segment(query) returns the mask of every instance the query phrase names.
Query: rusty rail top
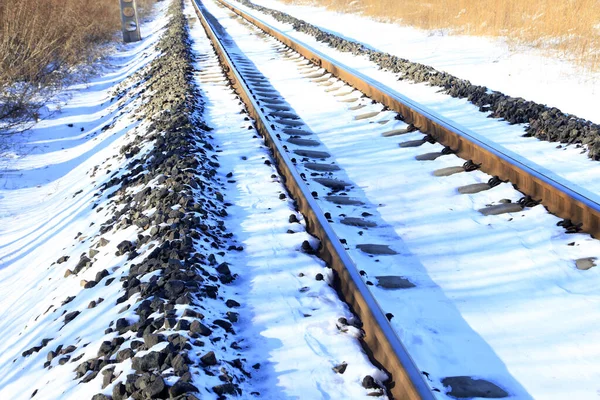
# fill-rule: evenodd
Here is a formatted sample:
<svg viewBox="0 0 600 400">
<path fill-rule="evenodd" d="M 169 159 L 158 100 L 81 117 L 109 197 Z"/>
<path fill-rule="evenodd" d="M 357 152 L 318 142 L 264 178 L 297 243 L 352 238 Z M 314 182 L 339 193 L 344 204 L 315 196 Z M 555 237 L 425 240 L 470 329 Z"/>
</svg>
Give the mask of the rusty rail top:
<svg viewBox="0 0 600 400">
<path fill-rule="evenodd" d="M 225 70 L 256 123 L 258 129 L 273 152 L 279 170 L 285 178 L 286 186 L 296 201 L 299 209 L 305 217 L 308 230 L 321 240 L 320 257 L 337 272 L 339 279 L 337 287 L 344 299 L 363 322 L 365 334 L 363 340 L 376 361 L 391 374 L 392 384 L 387 387 L 395 399 L 435 399 L 424 378 L 393 329 L 381 308 L 362 279 L 356 266 L 348 255 L 330 226 L 308 188 L 288 157 L 256 100 L 252 96 L 243 78 L 238 72 L 227 51 L 221 42 L 233 43 L 214 18 L 204 7 L 200 0 L 193 0 L 196 11 L 222 62 L 226 66 Z"/>
<path fill-rule="evenodd" d="M 575 223 L 582 222 L 585 231 L 600 239 L 600 196 L 571 182 L 509 150 L 446 118 L 377 81 L 350 67 L 329 57 L 323 53 L 298 39 L 294 39 L 255 16 L 241 10 L 226 0 L 216 0 L 226 7 L 312 61 L 373 99 L 402 114 L 408 123 L 412 123 L 424 133 L 429 133 L 441 143 L 449 146 L 462 157 L 483 164 L 482 170 L 492 175 L 497 175 L 504 180 L 509 180 L 523 192 L 542 202 L 551 212 L 563 218 L 571 218 Z"/>
</svg>

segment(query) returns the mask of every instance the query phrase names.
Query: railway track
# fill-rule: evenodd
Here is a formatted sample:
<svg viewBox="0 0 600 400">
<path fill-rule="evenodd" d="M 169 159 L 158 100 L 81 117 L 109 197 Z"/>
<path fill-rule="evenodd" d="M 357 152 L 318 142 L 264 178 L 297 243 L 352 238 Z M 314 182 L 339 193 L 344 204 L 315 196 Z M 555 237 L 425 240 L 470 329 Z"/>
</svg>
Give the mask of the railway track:
<svg viewBox="0 0 600 400">
<path fill-rule="evenodd" d="M 597 238 L 600 237 L 600 197 L 557 176 L 550 171 L 494 143 L 489 142 L 475 133 L 459 126 L 397 92 L 388 88 L 353 69 L 336 61 L 279 31 L 268 24 L 237 8 L 225 0 L 217 0 L 224 6 L 305 57 L 368 96 L 402 115 L 404 120 L 418 128 L 421 132 L 431 135 L 435 140 L 451 149 L 462 158 L 481 165 L 483 171 L 513 183 L 518 189 L 532 198 L 540 200 L 549 211 L 563 218 L 582 224 L 582 229 Z"/>
<path fill-rule="evenodd" d="M 363 342 L 373 360 L 391 374 L 392 380 L 387 389 L 394 398 L 434 398 L 433 392 L 441 389 L 426 383 L 429 373 L 417 367 L 400 338 L 398 326 L 391 323 L 394 314 L 385 312 L 369 287 L 373 282 L 365 277 L 371 271 L 365 265 L 378 263 L 387 256 L 395 257 L 402 253 L 394 250 L 389 244 L 401 240 L 371 217 L 376 206 L 370 203 L 336 161 L 336 154 L 329 150 L 315 137 L 302 116 L 290 103 L 301 104 L 301 99 L 293 100 L 275 87 L 271 78 L 258 68 L 257 59 L 279 60 L 293 66 L 306 82 L 344 106 L 357 124 L 368 121 L 385 138 L 405 137 L 409 139 L 399 144 L 416 163 L 441 160 L 452 154 L 462 157 L 464 164 L 448 161 L 433 171 L 433 175 L 443 177 L 480 170 L 491 176 L 478 172 L 481 182 L 464 184 L 457 188 L 459 193 L 472 194 L 489 190 L 507 181 L 519 188 L 525 198 L 520 202 L 505 202 L 481 207 L 480 212 L 489 215 L 520 212 L 541 202 L 551 212 L 596 237 L 600 236 L 600 206 L 596 196 L 507 150 L 499 147 L 441 117 L 377 82 L 301 43 L 223 0 L 214 0 L 265 33 L 252 33 L 256 37 L 269 35 L 270 54 L 257 54 L 252 60 L 242 46 L 205 7 L 202 0 L 193 0 L 196 12 L 219 57 L 228 77 L 273 155 L 288 190 L 305 218 L 308 230 L 322 242 L 317 254 L 337 273 L 336 289 L 362 321 L 364 333 Z M 377 280 L 379 288 L 408 289 L 415 286 L 413 280 L 395 275 L 373 275 Z M 436 151 L 424 153 L 418 147 L 437 142 Z M 503 397 L 503 391 L 496 386 L 492 391 L 499 389 L 494 397 Z M 350 250 L 349 242 L 356 243 L 356 249 Z M 383 233 L 372 233 L 381 227 Z M 339 216 L 331 215 L 340 209 Z M 505 185 L 500 193 L 507 193 Z M 382 262 L 388 266 L 395 262 Z"/>
</svg>

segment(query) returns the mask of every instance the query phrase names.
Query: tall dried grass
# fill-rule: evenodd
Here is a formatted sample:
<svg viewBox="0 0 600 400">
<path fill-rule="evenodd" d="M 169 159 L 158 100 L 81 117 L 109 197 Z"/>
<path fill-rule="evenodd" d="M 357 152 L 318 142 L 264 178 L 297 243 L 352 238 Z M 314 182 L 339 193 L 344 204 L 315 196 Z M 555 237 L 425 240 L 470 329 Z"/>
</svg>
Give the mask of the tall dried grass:
<svg viewBox="0 0 600 400">
<path fill-rule="evenodd" d="M 425 29 L 449 29 L 451 33 L 492 36 L 505 36 L 519 43 L 531 45 L 552 51 L 557 51 L 560 56 L 576 62 L 583 68 L 600 69 L 600 1 L 594 0 L 413 0 L 284 0 L 284 2 L 322 5 L 334 10 L 358 13 L 384 20 L 396 22 Z"/>
<path fill-rule="evenodd" d="M 111 39 L 120 27 L 119 1 L 115 0 L 0 0 L 0 127 L 17 124 L 33 118 L 37 110 L 35 103 L 40 101 L 40 94 L 61 84 L 69 67 L 89 62 L 96 53 L 98 45 Z M 136 0 L 142 10 L 148 9 L 153 0 Z"/>
</svg>

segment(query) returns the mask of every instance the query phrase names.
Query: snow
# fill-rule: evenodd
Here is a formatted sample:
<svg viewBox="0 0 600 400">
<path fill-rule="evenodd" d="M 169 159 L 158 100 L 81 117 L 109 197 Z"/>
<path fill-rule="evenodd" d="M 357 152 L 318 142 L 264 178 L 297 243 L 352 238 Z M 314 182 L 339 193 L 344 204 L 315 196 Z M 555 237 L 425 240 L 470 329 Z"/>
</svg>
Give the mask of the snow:
<svg viewBox="0 0 600 400">
<path fill-rule="evenodd" d="M 331 152 L 331 160 L 344 169 L 330 176 L 350 182 L 347 194 L 366 203 L 362 206 L 336 206 L 323 200 L 330 190 L 311 181 L 323 211 L 331 213 L 336 235 L 346 240 L 348 250 L 384 311 L 394 314 L 391 323 L 441 399 L 447 398 L 441 379 L 456 374 L 491 380 L 511 393 L 512 398 L 597 398 L 600 388 L 599 269 L 578 270 L 573 260 L 600 255 L 600 244 L 584 234 L 567 235 L 541 206 L 510 214 L 485 217 L 476 210 L 504 199 L 516 200 L 522 195 L 507 184 L 473 195 L 458 195 L 456 187 L 490 179 L 479 171 L 432 179 L 433 170 L 463 163 L 452 155 L 429 162 L 415 162 L 415 155 L 442 148 L 428 143 L 418 148 L 398 148 L 398 142 L 422 138 L 419 132 L 385 139 L 381 133 L 404 126 L 390 111 L 359 121 L 354 116 L 383 108 L 365 98 L 358 101 L 365 107 L 351 113 L 343 100 L 358 95 L 336 97 L 299 73 L 294 62 L 279 57 L 280 43 L 253 35 L 225 10 L 206 0 L 206 6 L 235 39 L 244 53 L 271 82 L 322 144 L 316 149 Z M 0 190 L 0 398 L 27 399 L 38 389 L 35 399 L 84 399 L 102 391 L 102 375 L 83 385 L 74 379 L 75 362 L 58 363 L 66 354 L 53 358 L 50 369 L 41 368 L 49 351 L 76 344 L 69 356 L 83 360 L 96 356 L 100 343 L 117 335 L 103 332 L 110 322 L 122 317 L 134 322 L 136 296 L 115 307 L 121 292 L 120 278 L 128 273 L 127 257 L 115 255 L 118 242 L 136 239 L 138 228 L 116 230 L 103 236 L 111 241 L 96 256 L 92 267 L 76 276 L 63 277 L 96 242 L 100 226 L 117 210 L 100 187 L 116 174 L 124 174 L 127 161 L 118 151 L 147 125 L 135 113 L 141 101 L 132 77 L 160 54 L 154 47 L 165 26 L 167 2 L 158 2 L 155 19 L 142 25 L 143 42 L 120 46 L 97 78 L 69 89 L 68 102 L 48 113 L 11 153 L 3 156 Z M 237 339 L 246 359 L 261 365 L 243 385 L 244 395 L 270 399 L 366 398 L 361 382 L 367 374 L 383 381 L 385 374 L 372 365 L 360 346 L 358 329 L 340 330 L 337 318 L 354 319 L 329 284 L 333 276 L 321 260 L 298 250 L 305 239 L 317 246 L 290 200 L 278 198 L 285 190 L 272 166 L 264 164 L 271 155 L 247 120 L 235 94 L 226 84 L 210 45 L 187 0 L 185 11 L 190 21 L 193 50 L 199 55 L 194 79 L 204 97 L 204 115 L 218 153 L 225 198 L 230 202 L 226 226 L 245 250 L 224 255 L 238 279 L 220 289 L 220 295 L 240 302 Z M 526 82 L 525 65 L 534 59 L 488 48 L 485 39 L 439 37 L 427 42 L 422 33 L 366 20 L 305 7 L 292 7 L 292 14 L 359 37 L 379 48 L 411 52 L 462 77 L 489 80 L 489 64 L 499 68 L 515 63 Z M 557 150 L 554 145 L 520 137 L 523 128 L 473 114 L 472 105 L 440 94 L 434 88 L 399 82 L 390 74 L 377 70 L 363 59 L 326 51 L 412 97 L 543 165 L 555 164 L 566 177 L 598 193 L 598 168 L 575 149 Z M 377 275 L 402 275 L 417 286 L 406 290 L 390 290 L 377 286 Z M 396 255 L 370 256 L 355 247 L 367 243 L 385 244 L 396 251 Z M 495 89 L 527 94 L 528 86 L 506 74 Z M 360 217 L 364 212 L 377 228 L 355 228 L 339 223 L 344 216 Z M 111 271 L 112 284 L 105 278 L 92 290 L 83 290 L 80 281 L 93 279 L 103 268 Z M 223 315 L 222 300 L 205 299 L 206 314 Z M 406 49 L 373 31 L 407 36 Z M 449 51 L 469 45 L 476 42 L 468 61 Z M 222 342 L 206 343 L 206 350 L 234 354 Z M 130 360 L 115 365 L 115 374 L 124 376 L 132 369 Z M 20 354 L 45 340 L 51 339 L 47 346 L 25 358 Z M 192 382 L 201 387 L 220 381 L 195 375 Z M 586 95 L 581 88 L 581 102 L 570 102 L 583 117 Z M 80 314 L 65 326 L 63 313 L 77 310 Z M 343 375 L 331 369 L 345 361 L 349 366 Z M 118 87 L 124 90 L 124 97 L 112 99 Z M 145 155 L 152 144 L 148 142 L 136 157 Z M 138 251 L 142 257 L 153 243 L 148 243 Z M 301 223 L 289 223 L 290 214 L 295 214 Z M 279 3 L 260 0 L 264 5 L 282 7 Z M 64 254 L 70 257 L 65 263 L 55 263 Z M 147 282 L 157 271 L 140 278 Z M 312 173 L 299 163 L 300 172 Z M 553 96 L 558 86 L 546 89 Z"/>
<path fill-rule="evenodd" d="M 477 210 L 502 199 L 518 200 L 522 195 L 508 183 L 474 195 L 457 194 L 458 186 L 487 181 L 491 177 L 479 171 L 435 178 L 431 175 L 439 168 L 461 165 L 464 161 L 451 154 L 434 161 L 415 161 L 415 155 L 442 150 L 439 144 L 427 144 L 414 148 L 398 148 L 398 142 L 423 138 L 420 132 L 390 138 L 382 137 L 382 133 L 406 125 L 393 119 L 393 112 L 383 112 L 372 118 L 357 121 L 354 116 L 383 108 L 367 99 L 358 100 L 365 108 L 350 113 L 347 108 L 358 104 L 340 102 L 358 95 L 333 96 L 344 91 L 324 92 L 326 88 L 308 80 L 297 68 L 297 64 L 278 55 L 281 44 L 260 34 L 208 0 L 203 3 L 227 30 L 236 44 L 298 115 L 321 145 L 313 149 L 333 154 L 327 161 L 338 164 L 343 169 L 328 176 L 349 182 L 348 196 L 366 202 L 364 206 L 337 206 L 322 200 L 331 190 L 309 180 L 308 185 L 319 194 L 321 208 L 332 215 L 334 229 L 339 237 L 346 239 L 349 253 L 357 265 L 366 272 L 365 279 L 384 311 L 395 315 L 391 322 L 421 370 L 428 373 L 430 386 L 439 390 L 438 398 L 447 398 L 441 379 L 449 376 L 466 375 L 491 381 L 508 391 L 513 398 L 577 399 L 597 398 L 600 388 L 600 333 L 597 328 L 600 317 L 600 300 L 596 289 L 600 283 L 600 273 L 596 267 L 583 272 L 575 267 L 575 259 L 600 255 L 600 243 L 584 234 L 568 234 L 555 224 L 560 220 L 539 206 L 500 216 L 483 216 Z M 399 275 L 416 284 L 415 289 L 389 290 L 377 286 L 376 276 Z M 355 247 L 366 243 L 387 244 L 397 255 L 370 256 Z M 355 228 L 339 223 L 344 216 L 359 217 L 366 211 L 367 219 L 377 224 L 376 228 Z M 467 115 L 467 105 L 458 106 L 445 96 L 435 99 L 453 115 Z M 485 119 L 485 129 L 492 127 L 515 140 L 506 124 Z M 365 63 L 329 49 L 328 53 L 366 69 Z M 548 157 L 543 144 L 529 140 L 528 145 Z M 413 92 L 424 92 L 431 97 L 431 88 L 413 84 Z M 312 173 L 299 162 L 297 168 L 308 176 Z M 291 152 L 298 147 L 286 142 Z"/>
</svg>

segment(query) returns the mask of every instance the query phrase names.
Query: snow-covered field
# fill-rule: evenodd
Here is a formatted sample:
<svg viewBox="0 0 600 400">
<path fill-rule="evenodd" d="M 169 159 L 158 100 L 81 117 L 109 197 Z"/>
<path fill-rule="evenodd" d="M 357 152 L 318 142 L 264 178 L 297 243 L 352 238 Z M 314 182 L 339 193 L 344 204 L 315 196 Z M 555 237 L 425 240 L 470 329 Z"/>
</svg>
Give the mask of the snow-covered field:
<svg viewBox="0 0 600 400">
<path fill-rule="evenodd" d="M 188 21 L 192 68 L 188 77 L 194 89 L 194 127 L 180 126 L 160 132 L 170 113 L 178 120 L 180 110 L 170 109 L 181 93 L 158 88 L 170 80 L 153 62 L 172 50 L 156 46 L 169 25 L 169 1 L 157 2 L 153 19 L 143 24 L 141 43 L 117 46 L 96 77 L 61 94 L 67 101 L 49 112 L 0 162 L 0 399 L 77 399 L 177 398 L 221 399 L 227 394 L 241 398 L 290 399 L 358 399 L 382 394 L 378 389 L 364 389 L 364 377 L 371 376 L 380 382 L 387 376 L 371 364 L 360 345 L 353 315 L 329 285 L 333 275 L 320 259 L 302 249 L 305 241 L 317 247 L 279 178 L 270 155 L 227 81 L 189 0 L 182 9 Z M 433 171 L 462 164 L 453 154 L 430 161 L 415 161 L 416 155 L 442 149 L 439 143 L 400 149 L 397 143 L 423 138 L 418 131 L 398 137 L 383 137 L 381 133 L 406 126 L 388 110 L 363 120 L 354 117 L 383 108 L 366 98 L 345 102 L 361 95 L 332 77 L 330 86 L 308 80 L 295 61 L 281 57 L 281 44 L 263 36 L 211 0 L 202 1 L 242 50 L 238 55 L 251 61 L 294 111 L 316 150 L 331 153 L 327 161 L 342 169 L 318 174 L 298 156 L 298 169 L 308 177 L 334 178 L 357 204 L 339 205 L 326 200 L 328 195 L 341 193 L 309 179 L 308 183 L 384 311 L 438 397 L 448 399 L 451 388 L 442 381 L 450 376 L 468 376 L 493 382 L 514 398 L 596 399 L 600 391 L 599 269 L 577 269 L 576 260 L 600 256 L 600 243 L 584 234 L 567 234 L 541 205 L 501 216 L 483 216 L 476 210 L 504 199 L 517 200 L 521 195 L 508 183 L 471 196 L 456 193 L 459 186 L 487 181 L 490 177 L 478 171 L 433 178 Z M 255 0 L 371 46 L 443 69 L 479 84 L 549 104 L 593 120 L 597 76 L 579 76 L 569 65 L 528 53 L 513 53 L 503 42 L 430 34 L 312 7 L 286 6 L 276 1 Z M 523 127 L 487 118 L 464 100 L 453 99 L 428 86 L 397 82 L 393 74 L 378 70 L 364 58 L 337 53 L 267 17 L 262 18 L 450 118 L 599 194 L 600 167 L 574 147 L 555 149 L 556 145 L 522 137 Z M 401 278 L 415 286 L 392 290 L 384 284 L 385 277 Z M 188 129 L 180 166 L 172 142 Z M 378 254 L 360 249 L 363 244 L 383 245 L 390 253 Z M 343 223 L 351 217 L 369 223 L 358 227 Z M 291 152 L 305 148 L 297 143 L 285 142 Z M 155 200 L 172 202 L 164 211 Z M 178 60 L 172 74 L 182 72 Z"/>
</svg>

